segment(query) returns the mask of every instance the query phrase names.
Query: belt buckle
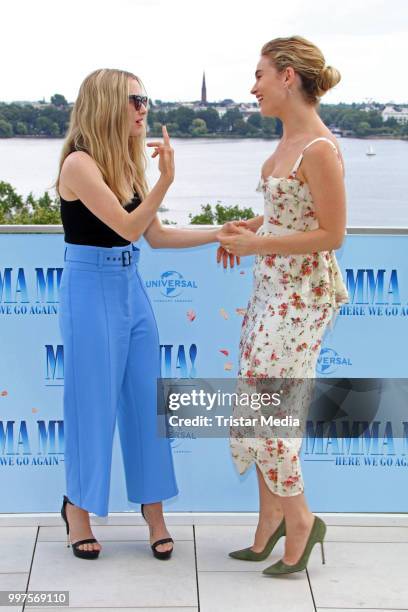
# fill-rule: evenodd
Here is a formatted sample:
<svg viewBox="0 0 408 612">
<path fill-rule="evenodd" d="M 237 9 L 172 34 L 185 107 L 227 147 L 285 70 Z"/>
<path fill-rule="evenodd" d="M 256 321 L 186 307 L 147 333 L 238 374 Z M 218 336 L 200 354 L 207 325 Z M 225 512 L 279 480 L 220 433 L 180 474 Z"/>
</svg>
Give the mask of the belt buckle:
<svg viewBox="0 0 408 612">
<path fill-rule="evenodd" d="M 127 251 L 122 251 L 122 264 L 123 266 L 127 266 L 130 265 L 131 261 L 131 253 L 128 249 Z M 127 255 L 127 257 L 123 257 L 126 255 Z"/>
</svg>

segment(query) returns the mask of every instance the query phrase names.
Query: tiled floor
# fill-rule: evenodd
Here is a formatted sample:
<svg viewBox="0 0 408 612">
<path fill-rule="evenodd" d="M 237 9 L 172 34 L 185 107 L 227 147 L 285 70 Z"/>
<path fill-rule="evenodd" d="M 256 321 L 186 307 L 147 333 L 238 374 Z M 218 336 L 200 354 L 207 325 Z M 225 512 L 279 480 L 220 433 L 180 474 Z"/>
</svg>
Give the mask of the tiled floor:
<svg viewBox="0 0 408 612">
<path fill-rule="evenodd" d="M 408 526 L 389 526 L 329 525 L 325 542 L 326 564 L 322 566 L 319 546 L 314 548 L 307 571 L 278 579 L 262 575 L 262 569 L 282 556 L 284 540 L 280 541 L 268 560 L 258 563 L 237 561 L 227 556 L 228 551 L 249 545 L 255 528 L 250 525 L 171 525 L 170 530 L 176 542 L 175 551 L 170 561 L 162 562 L 153 558 L 147 540 L 147 527 L 140 525 L 113 524 L 111 518 L 108 525 L 95 524 L 92 529 L 104 548 L 97 561 L 88 561 L 75 558 L 65 543 L 65 530 L 63 525 L 42 526 L 33 524 L 29 526 L 13 525 L 0 527 L 0 590 L 26 590 L 30 591 L 57 590 L 69 591 L 70 607 L 78 611 L 110 611 L 119 610 L 183 612 L 269 611 L 284 612 L 393 611 L 408 610 Z M 16 612 L 24 608 L 4 606 L 0 610 Z M 62 610 L 47 606 L 47 610 Z"/>
</svg>

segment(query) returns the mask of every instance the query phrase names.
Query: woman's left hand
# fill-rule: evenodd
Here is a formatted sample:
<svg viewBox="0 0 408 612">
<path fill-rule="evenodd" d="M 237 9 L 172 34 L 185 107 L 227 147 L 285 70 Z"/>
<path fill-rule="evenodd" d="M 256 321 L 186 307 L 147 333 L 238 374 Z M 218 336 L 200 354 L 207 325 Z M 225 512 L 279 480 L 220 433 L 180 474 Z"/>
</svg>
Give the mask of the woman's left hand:
<svg viewBox="0 0 408 612">
<path fill-rule="evenodd" d="M 226 232 L 222 230 L 217 234 L 217 238 L 222 246 L 227 252 L 236 256 L 243 256 L 257 254 L 257 245 L 260 238 L 250 230 L 246 229 L 243 227 L 235 225 L 232 231 Z"/>
</svg>

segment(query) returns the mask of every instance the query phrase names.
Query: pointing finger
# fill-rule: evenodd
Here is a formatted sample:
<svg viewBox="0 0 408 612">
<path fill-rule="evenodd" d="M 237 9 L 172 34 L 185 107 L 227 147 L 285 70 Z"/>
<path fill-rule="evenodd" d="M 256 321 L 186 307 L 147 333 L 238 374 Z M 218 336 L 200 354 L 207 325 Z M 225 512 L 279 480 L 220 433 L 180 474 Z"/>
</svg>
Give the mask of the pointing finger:
<svg viewBox="0 0 408 612">
<path fill-rule="evenodd" d="M 164 144 L 169 146 L 170 144 L 169 133 L 168 135 L 167 129 L 165 125 L 162 125 L 162 132 L 163 136 Z"/>
</svg>

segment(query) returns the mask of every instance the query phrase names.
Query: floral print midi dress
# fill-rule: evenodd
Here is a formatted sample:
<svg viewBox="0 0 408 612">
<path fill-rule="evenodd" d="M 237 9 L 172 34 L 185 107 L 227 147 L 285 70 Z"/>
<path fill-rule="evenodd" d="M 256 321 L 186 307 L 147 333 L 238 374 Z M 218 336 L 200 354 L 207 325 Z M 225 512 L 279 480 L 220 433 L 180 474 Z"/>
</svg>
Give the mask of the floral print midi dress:
<svg viewBox="0 0 408 612">
<path fill-rule="evenodd" d="M 337 312 L 340 305 L 348 301 L 348 294 L 333 250 L 301 255 L 257 255 L 255 259 L 252 294 L 243 320 L 240 341 L 239 379 L 313 379 L 324 333 L 329 323 Z M 298 495 L 304 488 L 299 457 L 302 438 L 265 436 L 247 437 L 232 429 L 230 441 L 231 452 L 235 465 L 242 475 L 255 460 L 263 475 L 266 483 L 272 492 L 282 496 Z M 261 178 L 257 190 L 264 193 L 264 223 L 257 231 L 258 235 L 285 235 L 318 229 L 318 222 L 312 197 L 308 185 L 295 177 L 305 149 L 318 140 L 327 140 L 339 156 L 335 143 L 326 138 L 317 138 L 304 148 L 288 178 L 278 178 L 270 176 L 265 180 Z M 299 388 L 295 385 L 288 398 L 292 416 L 305 418 L 311 397 L 304 385 Z"/>
</svg>

